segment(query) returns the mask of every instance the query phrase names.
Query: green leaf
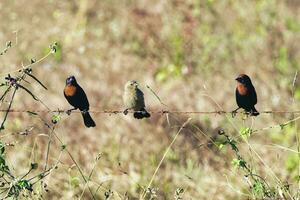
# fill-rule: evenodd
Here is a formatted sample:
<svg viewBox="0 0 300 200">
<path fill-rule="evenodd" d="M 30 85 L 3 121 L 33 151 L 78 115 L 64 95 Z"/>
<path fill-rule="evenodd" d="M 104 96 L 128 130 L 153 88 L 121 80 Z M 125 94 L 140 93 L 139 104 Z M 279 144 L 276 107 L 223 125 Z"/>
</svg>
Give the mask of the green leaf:
<svg viewBox="0 0 300 200">
<path fill-rule="evenodd" d="M 9 167 L 6 165 L 6 161 L 4 157 L 2 156 L 4 155 L 0 155 L 0 171 L 7 173 L 9 171 Z"/>
<path fill-rule="evenodd" d="M 239 168 L 239 160 L 235 158 L 234 158 L 231 163 L 232 163 L 232 164 L 235 168 Z"/>
<path fill-rule="evenodd" d="M 53 124 L 57 124 L 61 119 L 60 115 L 53 115 L 51 120 Z"/>
<path fill-rule="evenodd" d="M 233 163 L 231 164 L 235 167 L 233 168 L 246 168 L 246 161 L 241 158 L 238 159 L 234 158 L 231 163 Z"/>
<path fill-rule="evenodd" d="M 219 144 L 218 147 L 220 150 L 224 147 L 224 144 Z"/>
<path fill-rule="evenodd" d="M 22 189 L 26 189 L 32 191 L 32 185 L 29 181 L 25 180 L 20 180 L 17 185 Z"/>
<path fill-rule="evenodd" d="M 252 192 L 253 190 L 254 194 L 262 196 L 265 194 L 265 188 L 264 184 L 260 181 L 256 180 L 253 185 L 252 188 Z"/>
<path fill-rule="evenodd" d="M 1 155 L 0 158 L 0 170 L 4 167 L 2 166 L 6 166 L 6 162 L 4 157 Z"/>
<path fill-rule="evenodd" d="M 252 129 L 247 127 L 242 127 L 239 132 L 240 132 L 240 136 L 241 135 L 243 139 L 247 140 L 251 135 L 252 131 Z"/>
<path fill-rule="evenodd" d="M 0 154 L 3 155 L 5 151 L 5 146 L 0 140 Z"/>
<path fill-rule="evenodd" d="M 229 143 L 233 151 L 238 152 L 239 150 L 236 144 L 238 143 L 233 139 L 229 139 L 228 143 Z"/>
<path fill-rule="evenodd" d="M 71 183 L 72 187 L 77 188 L 75 187 L 79 187 L 80 181 L 79 177 L 72 177 L 71 179 Z"/>
</svg>

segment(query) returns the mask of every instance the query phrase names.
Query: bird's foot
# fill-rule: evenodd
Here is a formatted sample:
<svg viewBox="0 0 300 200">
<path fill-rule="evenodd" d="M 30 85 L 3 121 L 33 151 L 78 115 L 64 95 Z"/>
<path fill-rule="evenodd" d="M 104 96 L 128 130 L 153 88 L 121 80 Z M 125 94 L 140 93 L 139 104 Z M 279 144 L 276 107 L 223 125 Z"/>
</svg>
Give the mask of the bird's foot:
<svg viewBox="0 0 300 200">
<path fill-rule="evenodd" d="M 234 118 L 236 116 L 237 112 L 240 108 L 238 108 L 232 111 L 231 112 L 232 118 Z"/>
<path fill-rule="evenodd" d="M 232 118 L 234 118 L 236 116 L 237 112 L 236 110 L 232 111 L 231 114 Z"/>
<path fill-rule="evenodd" d="M 259 112 L 251 110 L 251 111 L 247 113 L 251 116 L 255 116 L 259 115 Z"/>
<path fill-rule="evenodd" d="M 70 109 L 66 111 L 66 114 L 69 115 L 71 114 L 72 110 Z"/>
<path fill-rule="evenodd" d="M 76 108 L 73 108 L 68 110 L 66 112 L 67 115 L 70 115 L 73 110 L 76 110 Z"/>
<path fill-rule="evenodd" d="M 81 113 L 84 114 L 88 113 L 90 111 L 86 110 L 82 110 Z"/>
<path fill-rule="evenodd" d="M 130 109 L 125 109 L 123 112 L 124 115 L 127 115 L 128 114 L 128 110 Z"/>
</svg>

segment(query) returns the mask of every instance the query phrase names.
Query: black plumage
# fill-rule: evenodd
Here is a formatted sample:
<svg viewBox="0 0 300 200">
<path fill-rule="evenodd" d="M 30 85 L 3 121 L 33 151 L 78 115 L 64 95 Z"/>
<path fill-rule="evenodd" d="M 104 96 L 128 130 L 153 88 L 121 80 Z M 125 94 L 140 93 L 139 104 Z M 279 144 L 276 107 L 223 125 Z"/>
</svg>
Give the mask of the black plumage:
<svg viewBox="0 0 300 200">
<path fill-rule="evenodd" d="M 78 109 L 81 111 L 85 126 L 88 127 L 95 127 L 96 125 L 94 121 L 90 115 L 88 111 L 89 111 L 89 102 L 87 96 L 84 91 L 81 87 L 77 82 L 74 76 L 71 76 L 66 79 L 66 85 L 64 89 L 64 95 L 67 100 L 74 108 L 74 109 Z"/>
<path fill-rule="evenodd" d="M 251 81 L 250 77 L 245 74 L 240 74 L 236 79 L 237 83 L 236 92 L 236 100 L 238 107 L 237 111 L 239 108 L 243 108 L 246 112 L 250 113 L 251 116 L 255 116 L 259 115 L 259 113 L 256 109 L 255 106 L 257 103 L 257 96 L 256 91 Z"/>
</svg>

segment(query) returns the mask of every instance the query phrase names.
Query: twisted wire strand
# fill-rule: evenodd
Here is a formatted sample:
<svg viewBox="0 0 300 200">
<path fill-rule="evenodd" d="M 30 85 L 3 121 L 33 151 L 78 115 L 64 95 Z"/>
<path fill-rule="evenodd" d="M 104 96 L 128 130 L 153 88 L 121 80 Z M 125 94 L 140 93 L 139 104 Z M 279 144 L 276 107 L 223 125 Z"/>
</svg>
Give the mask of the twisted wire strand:
<svg viewBox="0 0 300 200">
<path fill-rule="evenodd" d="M 231 114 L 234 112 L 230 111 L 219 110 L 207 111 L 193 111 L 173 110 L 148 110 L 149 113 L 156 114 L 172 114 L 170 113 L 179 114 L 220 114 L 218 115 L 227 114 Z M 4 109 L 0 109 L 0 112 L 4 112 L 23 113 L 66 113 L 70 110 L 65 109 L 47 110 L 35 110 L 15 109 L 9 109 L 11 110 Z M 259 111 L 260 114 L 300 114 L 300 110 L 272 110 L 267 110 L 263 111 Z M 113 109 L 111 110 L 89 110 L 90 113 L 111 114 L 123 114 L 124 110 L 117 109 Z M 82 112 L 78 110 L 73 110 L 71 112 L 78 113 Z M 240 114 L 246 114 L 248 113 L 242 111 L 236 113 Z M 138 112 L 140 111 L 128 111 L 129 113 Z"/>
</svg>

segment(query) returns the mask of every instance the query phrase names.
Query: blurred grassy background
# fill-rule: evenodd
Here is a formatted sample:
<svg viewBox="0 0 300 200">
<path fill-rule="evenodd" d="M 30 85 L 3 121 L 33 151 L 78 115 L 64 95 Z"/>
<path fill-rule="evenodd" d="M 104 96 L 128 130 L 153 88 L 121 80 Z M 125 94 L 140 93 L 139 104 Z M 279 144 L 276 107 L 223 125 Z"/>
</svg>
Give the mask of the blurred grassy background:
<svg viewBox="0 0 300 200">
<path fill-rule="evenodd" d="M 122 100 L 123 87 L 126 81 L 134 79 L 140 83 L 145 94 L 147 107 L 151 110 L 164 109 L 155 97 L 145 86 L 149 85 L 172 110 L 190 110 L 207 111 L 221 108 L 229 111 L 236 108 L 234 93 L 235 83 L 234 78 L 241 73 L 247 73 L 252 79 L 258 94 L 257 110 L 296 110 L 300 108 L 300 78 L 293 84 L 295 74 L 299 68 L 300 52 L 300 0 L 259 0 L 255 1 L 213 0 L 139 0 L 87 0 L 69 1 L 47 0 L 43 1 L 35 0 L 28 1 L 1 0 L 0 5 L 0 44 L 5 48 L 6 41 L 11 40 L 14 46 L 4 56 L 0 56 L 1 72 L 17 69 L 22 63 L 29 63 L 31 58 L 39 58 L 47 53 L 49 44 L 57 41 L 60 47 L 57 53 L 34 68 L 34 72 L 49 89 L 46 93 L 39 85 L 32 86 L 32 91 L 52 109 L 70 108 L 62 94 L 66 76 L 75 75 L 89 97 L 92 110 L 115 109 L 123 109 Z M 166 122 L 166 116 L 154 115 L 148 120 L 136 121 L 130 116 L 98 114 L 92 114 L 98 126 L 93 129 L 85 129 L 80 115 L 73 114 L 69 117 L 64 114 L 56 129 L 86 174 L 93 168 L 97 154 L 102 153 L 100 160 L 96 164 L 90 185 L 94 192 L 100 183 L 105 188 L 114 191 L 113 200 L 128 195 L 130 199 L 138 198 L 143 188 L 147 186 L 164 152 L 180 126 L 188 116 L 169 115 L 172 127 Z M 173 199 L 176 188 L 184 188 L 183 199 L 247 199 L 253 197 L 243 173 L 232 166 L 231 162 L 234 156 L 229 148 L 218 149 L 211 145 L 200 145 L 209 141 L 200 131 L 191 127 L 182 132 L 164 161 L 155 178 L 152 187 L 157 188 L 157 199 Z M 249 138 L 249 144 L 239 143 L 239 147 L 244 156 L 271 185 L 276 186 L 275 174 L 281 181 L 291 184 L 292 191 L 297 192 L 297 182 L 299 157 L 290 149 L 297 150 L 296 138 L 298 131 L 297 122 L 282 129 L 277 128 L 261 131 Z M 31 161 L 43 162 L 45 158 L 48 131 L 40 121 L 25 113 L 21 114 L 11 113 L 4 133 L 14 133 L 35 126 L 30 136 L 8 136 L 1 138 L 7 142 L 19 144 L 9 149 L 10 162 L 20 174 Z M 244 121 L 240 115 L 232 120 L 229 116 L 209 115 L 190 115 L 194 124 L 209 137 L 218 138 L 218 129 L 224 129 L 229 135 L 236 136 L 243 127 L 251 127 L 257 129 L 283 123 L 295 116 L 289 114 L 275 115 L 262 114 L 253 120 L 249 119 Z M 46 180 L 49 191 L 43 195 L 48 199 L 56 199 L 79 198 L 84 188 L 84 183 L 69 157 L 63 153 L 60 165 Z M 13 109 L 45 109 L 33 100 L 20 90 L 13 105 Z M 54 163 L 60 152 L 60 144 L 56 143 L 52 148 L 50 163 Z M 97 198 L 104 199 L 105 189 L 101 188 L 97 193 Z M 250 149 L 250 144 L 263 159 L 264 163 Z M 91 198 L 86 190 L 82 199 Z M 44 118 L 51 119 L 51 115 L 45 114 Z M 14 31 L 17 31 L 17 45 Z"/>
</svg>

